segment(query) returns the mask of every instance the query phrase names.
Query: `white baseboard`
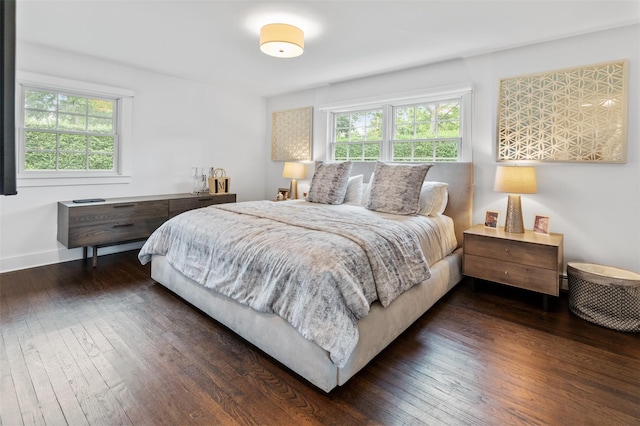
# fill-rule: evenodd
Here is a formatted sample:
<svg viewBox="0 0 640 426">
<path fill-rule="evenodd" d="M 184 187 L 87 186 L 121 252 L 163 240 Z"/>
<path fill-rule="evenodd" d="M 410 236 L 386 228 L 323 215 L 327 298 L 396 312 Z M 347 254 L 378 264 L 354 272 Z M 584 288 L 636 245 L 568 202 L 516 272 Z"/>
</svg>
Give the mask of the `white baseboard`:
<svg viewBox="0 0 640 426">
<path fill-rule="evenodd" d="M 0 259 L 0 273 L 31 268 L 70 261 L 82 259 L 83 255 L 83 248 L 69 249 L 61 249 L 12 257 Z M 110 246 L 99 248 L 98 253 L 99 257 L 105 255 L 138 249 L 144 244 L 144 241 Z M 92 254 L 92 249 L 88 249 L 88 257 L 91 258 Z"/>
</svg>

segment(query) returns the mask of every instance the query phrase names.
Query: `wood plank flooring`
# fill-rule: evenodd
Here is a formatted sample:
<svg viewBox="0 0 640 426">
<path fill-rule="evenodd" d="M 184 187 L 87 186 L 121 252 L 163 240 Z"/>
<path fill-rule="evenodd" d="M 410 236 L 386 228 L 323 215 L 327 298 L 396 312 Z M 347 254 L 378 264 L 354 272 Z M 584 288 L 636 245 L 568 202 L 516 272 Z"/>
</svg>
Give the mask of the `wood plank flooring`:
<svg viewBox="0 0 640 426">
<path fill-rule="evenodd" d="M 552 302 L 549 312 L 543 312 L 539 295 L 481 281 L 473 293 L 469 282 L 462 282 L 344 386 L 325 394 L 150 279 L 150 267 L 138 264 L 135 251 L 101 257 L 97 269 L 88 262 L 76 261 L 1 274 L 0 422 L 4 425 L 40 424 L 101 425 L 124 424 L 147 425 L 424 425 L 640 425 L 640 335 L 608 330 L 580 319 L 569 312 L 566 294 Z"/>
</svg>

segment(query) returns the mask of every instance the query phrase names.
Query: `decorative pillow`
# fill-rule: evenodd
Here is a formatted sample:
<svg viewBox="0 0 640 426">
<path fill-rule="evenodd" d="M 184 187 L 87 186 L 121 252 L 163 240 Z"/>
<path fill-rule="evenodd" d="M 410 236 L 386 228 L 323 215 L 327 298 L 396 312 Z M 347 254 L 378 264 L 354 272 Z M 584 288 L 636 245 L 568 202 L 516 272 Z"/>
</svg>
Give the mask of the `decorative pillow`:
<svg viewBox="0 0 640 426">
<path fill-rule="evenodd" d="M 371 210 L 387 213 L 406 215 L 417 213 L 419 208 L 419 201 L 420 193 L 423 182 L 431 164 L 401 164 L 385 163 L 379 161 L 376 165 L 373 179 L 371 183 L 371 190 L 368 203 L 366 207 Z"/>
<path fill-rule="evenodd" d="M 323 162 L 316 162 L 316 168 L 311 183 L 308 195 L 306 200 L 310 202 L 329 204 L 343 204 L 345 197 L 350 173 L 352 165 L 351 161 L 333 163 Z"/>
<path fill-rule="evenodd" d="M 448 200 L 448 184 L 443 182 L 427 181 L 422 184 L 420 195 L 420 198 L 418 214 L 426 216 L 431 216 L 441 214 L 445 210 Z"/>
<path fill-rule="evenodd" d="M 354 204 L 358 205 L 361 203 L 363 188 L 363 175 L 361 174 L 359 175 L 353 176 L 348 179 L 347 189 L 344 201 L 345 204 Z"/>
</svg>

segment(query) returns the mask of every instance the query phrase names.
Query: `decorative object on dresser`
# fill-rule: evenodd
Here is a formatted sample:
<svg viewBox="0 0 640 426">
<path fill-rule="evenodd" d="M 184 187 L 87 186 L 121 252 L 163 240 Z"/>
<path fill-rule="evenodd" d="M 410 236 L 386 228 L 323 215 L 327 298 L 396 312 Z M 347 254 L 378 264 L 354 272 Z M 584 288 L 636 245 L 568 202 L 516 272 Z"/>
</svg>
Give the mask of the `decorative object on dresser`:
<svg viewBox="0 0 640 426">
<path fill-rule="evenodd" d="M 291 180 L 289 192 L 289 198 L 298 199 L 298 190 L 297 179 L 301 179 L 305 177 L 306 173 L 306 168 L 304 164 L 295 162 L 285 162 L 283 172 L 283 177 Z"/>
<path fill-rule="evenodd" d="M 229 193 L 230 189 L 230 177 L 227 177 L 225 169 L 220 168 L 211 168 L 211 171 L 209 179 L 209 193 L 213 195 L 218 194 L 222 194 Z"/>
<path fill-rule="evenodd" d="M 236 194 L 213 195 L 174 194 L 170 195 L 145 196 L 105 199 L 98 199 L 92 202 L 80 202 L 94 199 L 58 202 L 58 219 L 57 238 L 67 249 L 83 247 L 83 258 L 87 260 L 87 249 L 90 245 L 93 249 L 92 265 L 97 267 L 97 248 L 101 247 L 145 239 L 166 220 L 186 211 L 215 204 L 236 202 Z"/>
<path fill-rule="evenodd" d="M 494 191 L 509 193 L 505 224 L 505 232 L 516 233 L 525 233 L 524 228 L 520 195 L 518 194 L 532 194 L 537 192 L 535 168 L 531 166 L 498 166 L 496 172 L 494 186 Z"/>
<path fill-rule="evenodd" d="M 464 256 L 463 267 L 464 275 L 537 292 L 543 294 L 543 309 L 548 311 L 548 295 L 559 296 L 560 283 L 563 260 L 563 234 L 553 233 L 546 235 L 541 235 L 528 230 L 521 234 L 505 232 L 504 228 L 490 229 L 481 224 L 464 231 Z"/>
</svg>

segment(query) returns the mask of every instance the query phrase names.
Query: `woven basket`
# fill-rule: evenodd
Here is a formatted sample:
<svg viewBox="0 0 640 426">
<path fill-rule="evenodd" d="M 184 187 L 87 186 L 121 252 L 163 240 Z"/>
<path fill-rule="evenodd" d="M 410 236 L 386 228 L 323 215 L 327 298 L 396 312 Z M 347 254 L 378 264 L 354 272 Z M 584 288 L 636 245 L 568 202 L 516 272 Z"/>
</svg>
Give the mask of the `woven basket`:
<svg viewBox="0 0 640 426">
<path fill-rule="evenodd" d="M 574 314 L 586 320 L 611 329 L 628 332 L 640 332 L 640 274 L 617 268 L 587 263 L 578 263 L 570 262 L 567 266 L 569 285 L 569 307 Z"/>
</svg>

